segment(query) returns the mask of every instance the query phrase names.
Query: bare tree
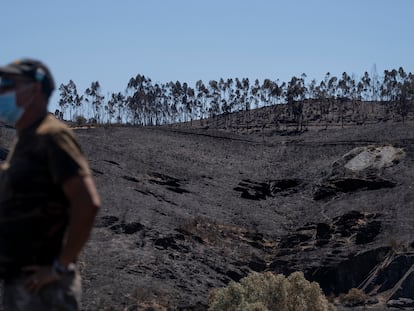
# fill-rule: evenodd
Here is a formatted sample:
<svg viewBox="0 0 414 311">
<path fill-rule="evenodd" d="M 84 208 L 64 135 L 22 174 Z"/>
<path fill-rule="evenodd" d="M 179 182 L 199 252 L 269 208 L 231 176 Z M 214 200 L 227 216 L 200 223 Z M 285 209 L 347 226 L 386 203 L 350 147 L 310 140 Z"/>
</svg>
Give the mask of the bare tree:
<svg viewBox="0 0 414 311">
<path fill-rule="evenodd" d="M 91 123 L 102 123 L 102 113 L 104 97 L 101 93 L 101 89 L 100 85 L 98 81 L 94 81 L 96 82 L 92 82 L 90 87 L 85 90 L 85 94 L 89 97 L 84 98 L 86 102 L 90 103 L 90 104 L 92 108 L 92 116 Z"/>
</svg>

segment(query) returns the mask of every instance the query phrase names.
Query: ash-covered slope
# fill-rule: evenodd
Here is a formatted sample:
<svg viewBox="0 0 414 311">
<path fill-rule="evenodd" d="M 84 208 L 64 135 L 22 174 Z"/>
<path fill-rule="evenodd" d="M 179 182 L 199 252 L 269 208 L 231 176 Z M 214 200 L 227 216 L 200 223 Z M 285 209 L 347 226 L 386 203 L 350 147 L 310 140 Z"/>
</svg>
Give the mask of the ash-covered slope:
<svg viewBox="0 0 414 311">
<path fill-rule="evenodd" d="M 137 306 L 160 305 L 183 310 L 206 310 L 210 288 L 226 286 L 232 280 L 237 281 L 252 271 L 272 271 L 283 274 L 302 269 L 309 279 L 319 281 L 327 294 L 339 295 L 354 287 L 360 287 L 370 294 L 377 308 L 385 308 L 387 302 L 409 306 L 411 297 L 407 288 L 411 279 L 414 197 L 414 123 L 386 123 L 324 130 L 310 130 L 299 135 L 280 135 L 276 132 L 246 135 L 211 130 L 166 128 L 93 128 L 75 130 L 89 159 L 103 202 L 92 237 L 80 260 L 84 283 L 84 310 L 137 310 Z M 361 154 L 354 150 L 371 150 L 385 146 L 391 146 L 401 151 L 402 156 L 386 165 L 355 175 L 349 168 L 366 167 L 359 162 L 364 155 L 351 162 L 349 156 Z"/>
<path fill-rule="evenodd" d="M 100 128 L 76 131 L 82 145 L 90 160 L 104 203 L 92 238 L 82 257 L 82 264 L 85 281 L 85 304 L 89 311 L 111 306 L 118 308 L 136 305 L 153 300 L 172 307 L 206 307 L 210 288 L 225 285 L 246 275 L 251 271 L 271 271 L 287 273 L 303 269 L 309 278 L 318 280 L 328 293 L 340 294 L 352 287 L 375 287 L 374 279 L 368 286 L 367 279 L 372 271 L 395 251 L 409 252 L 412 240 L 413 180 L 414 124 L 388 123 L 322 131 L 310 131 L 294 136 L 280 136 L 276 133 L 263 135 L 239 135 L 217 131 L 163 128 Z M 333 176 L 333 165 L 357 147 L 392 146 L 404 150 L 404 157 L 379 171 L 377 177 L 389 181 L 394 186 L 363 187 L 351 187 L 349 191 L 337 191 L 321 198 L 315 198 L 315 192 Z"/>
</svg>

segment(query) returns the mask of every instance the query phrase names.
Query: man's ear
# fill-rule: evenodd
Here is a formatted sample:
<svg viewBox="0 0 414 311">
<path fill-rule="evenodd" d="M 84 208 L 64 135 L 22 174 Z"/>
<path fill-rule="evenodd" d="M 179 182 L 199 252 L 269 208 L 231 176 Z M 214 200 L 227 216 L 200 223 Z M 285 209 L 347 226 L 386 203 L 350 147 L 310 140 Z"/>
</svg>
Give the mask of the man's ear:
<svg viewBox="0 0 414 311">
<path fill-rule="evenodd" d="M 48 97 L 45 93 L 43 89 L 43 86 L 41 82 L 35 82 L 33 85 L 33 93 L 45 99 L 46 101 L 48 98 Z"/>
</svg>

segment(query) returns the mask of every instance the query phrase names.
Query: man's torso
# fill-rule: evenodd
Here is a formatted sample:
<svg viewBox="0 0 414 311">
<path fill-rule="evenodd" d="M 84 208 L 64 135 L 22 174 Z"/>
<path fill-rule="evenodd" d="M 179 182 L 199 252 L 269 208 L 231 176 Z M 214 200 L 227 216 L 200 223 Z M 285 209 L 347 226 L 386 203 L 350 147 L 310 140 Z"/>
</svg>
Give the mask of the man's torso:
<svg viewBox="0 0 414 311">
<path fill-rule="evenodd" d="M 4 272 L 9 273 L 26 265 L 39 264 L 49 264 L 59 254 L 68 219 L 68 204 L 62 188 L 62 183 L 65 178 L 81 173 L 87 174 L 89 169 L 70 131 L 51 116 L 47 116 L 43 121 L 30 130 L 21 134 L 6 161 L 2 165 L 0 180 L 0 275 Z"/>
</svg>

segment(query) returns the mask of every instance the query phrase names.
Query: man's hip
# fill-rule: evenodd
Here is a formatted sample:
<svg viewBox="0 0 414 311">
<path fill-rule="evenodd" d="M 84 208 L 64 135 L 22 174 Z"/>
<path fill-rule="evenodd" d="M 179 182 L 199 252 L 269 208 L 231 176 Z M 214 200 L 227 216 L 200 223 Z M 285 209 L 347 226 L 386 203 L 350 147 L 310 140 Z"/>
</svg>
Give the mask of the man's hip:
<svg viewBox="0 0 414 311">
<path fill-rule="evenodd" d="M 4 285 L 3 302 L 5 310 L 10 311 L 58 311 L 76 311 L 80 310 L 81 288 L 81 278 L 79 272 L 76 270 L 64 275 L 60 280 L 47 285 L 36 294 L 32 294 L 25 288 L 24 284 L 28 276 L 22 275 L 5 280 Z"/>
</svg>

